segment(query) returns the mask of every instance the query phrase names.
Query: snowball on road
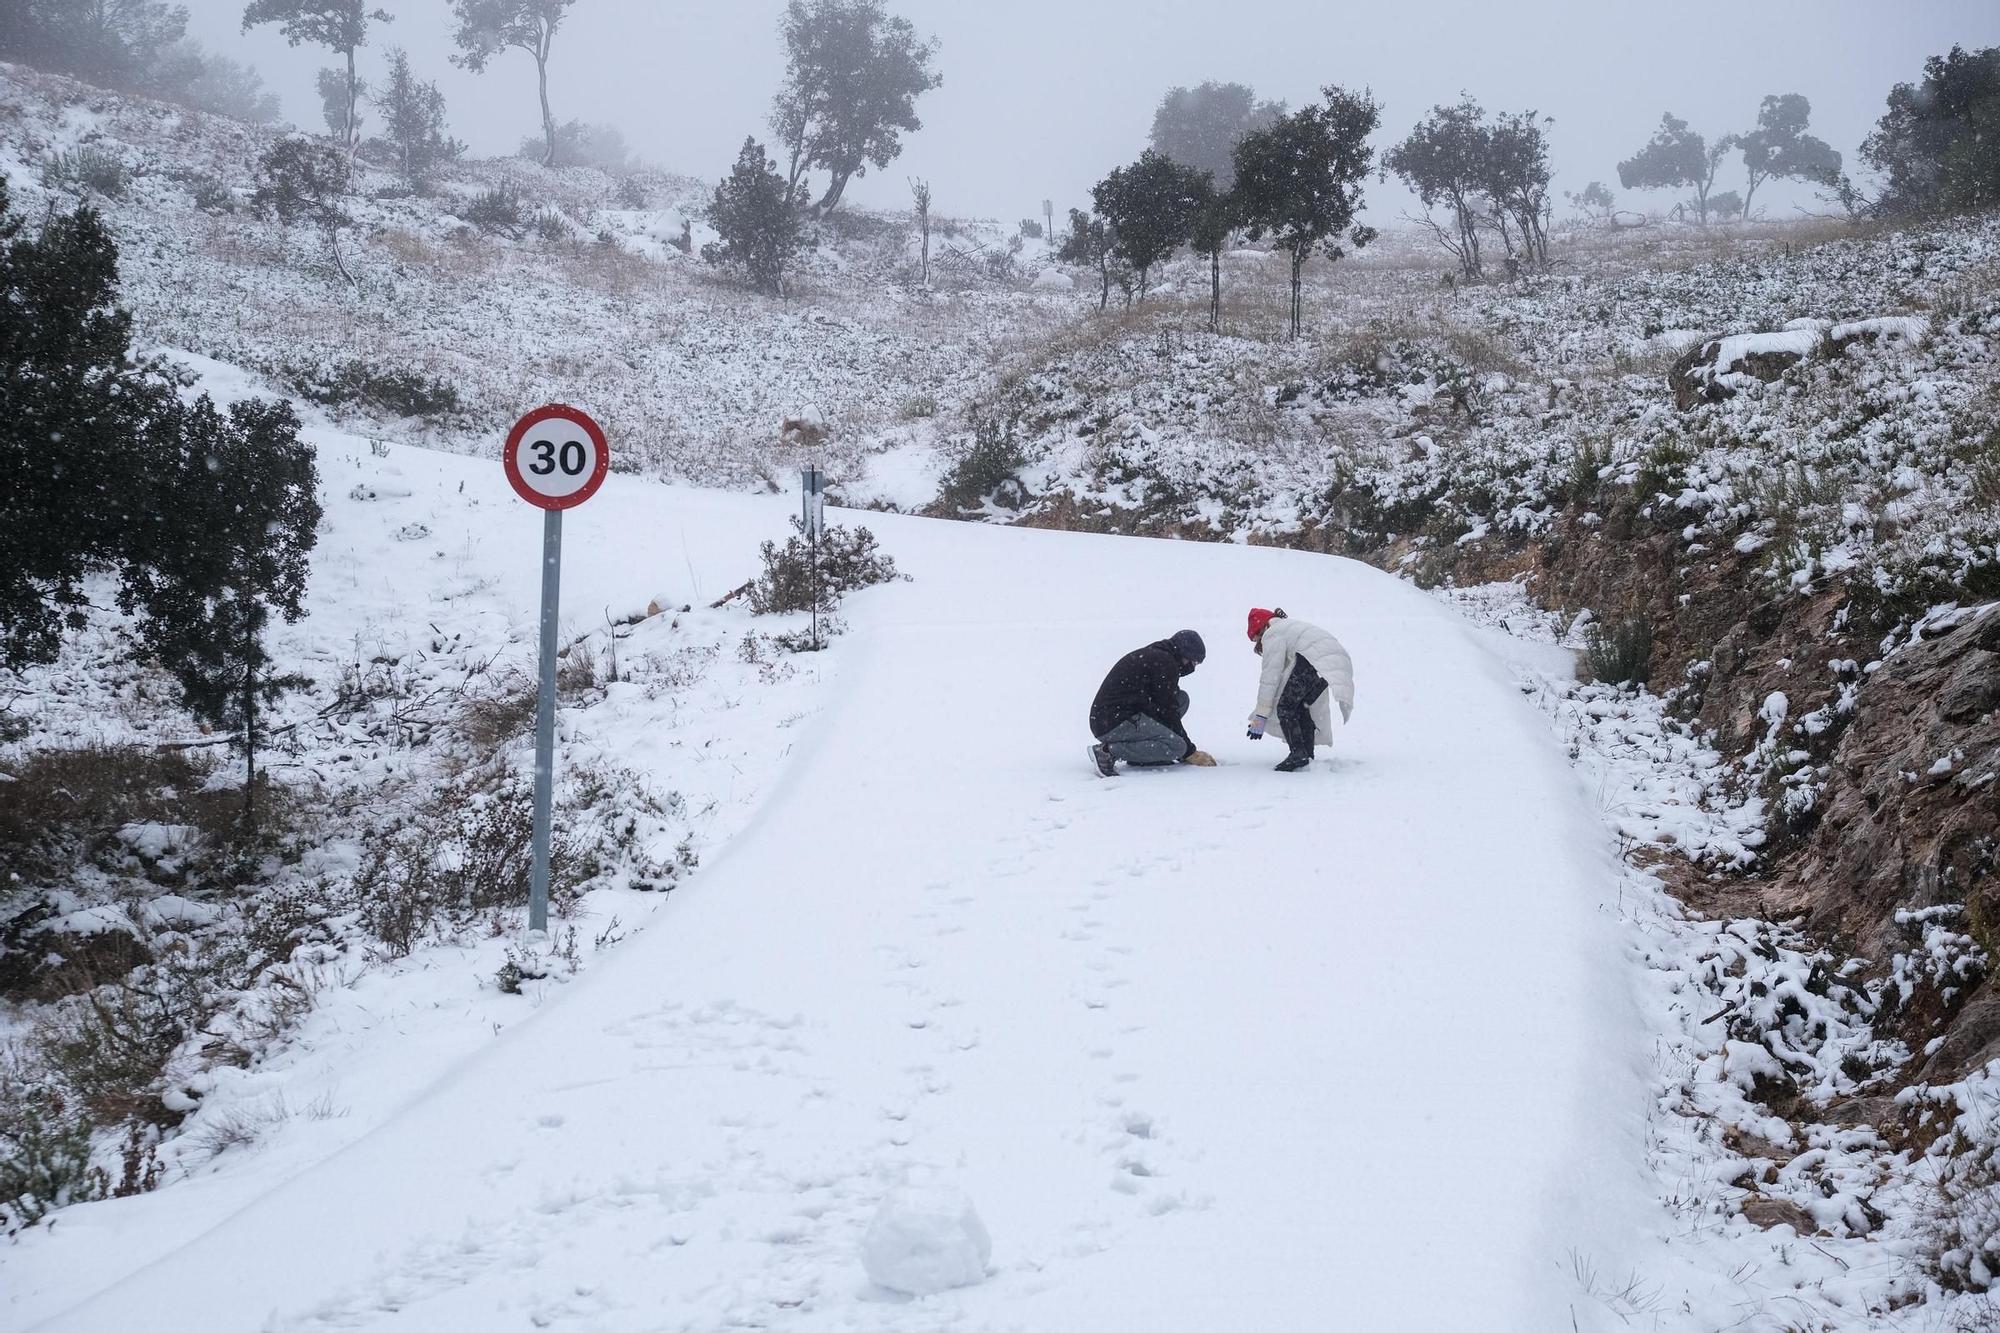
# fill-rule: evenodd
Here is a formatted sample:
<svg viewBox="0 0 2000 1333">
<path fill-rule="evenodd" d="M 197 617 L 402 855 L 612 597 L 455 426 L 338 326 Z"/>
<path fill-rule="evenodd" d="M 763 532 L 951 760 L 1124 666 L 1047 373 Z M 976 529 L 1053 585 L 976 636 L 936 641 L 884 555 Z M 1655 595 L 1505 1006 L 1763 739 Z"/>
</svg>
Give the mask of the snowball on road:
<svg viewBox="0 0 2000 1333">
<path fill-rule="evenodd" d="M 853 597 L 823 713 L 803 723 L 785 774 L 752 822 L 636 936 L 342 1150 L 283 1179 L 267 1174 L 193 1232 L 173 1208 L 78 1207 L 9 1263 L 7 1278 L 40 1295 L 26 1323 L 51 1330 L 658 1329 L 1525 1329 L 1609 1327 L 1616 1320 L 1571 1278 L 1578 1259 L 1613 1273 L 1662 1221 L 1643 1156 L 1645 1038 L 1612 908 L 1613 859 L 1568 767 L 1505 668 L 1454 615 L 1395 579 L 1352 562 L 1263 548 L 1134 540 L 839 513 L 872 526 L 911 580 Z M 703 495 L 615 477 L 567 533 L 565 598 L 638 606 L 677 571 L 654 563 L 669 548 L 705 572 L 782 529 L 795 501 Z M 1243 738 L 1258 671 L 1242 626 L 1250 605 L 1281 605 L 1338 633 L 1355 658 L 1358 704 L 1331 757 L 1292 777 L 1270 771 L 1283 748 Z M 1188 725 L 1223 766 L 1096 777 L 1083 762 L 1090 692 L 1118 654 L 1183 627 L 1208 639 Z M 955 1246 L 895 1200 L 975 1200 Z M 532 548 L 511 580 L 527 598 Z M 971 1253 L 986 1275 L 958 1286 Z"/>
</svg>

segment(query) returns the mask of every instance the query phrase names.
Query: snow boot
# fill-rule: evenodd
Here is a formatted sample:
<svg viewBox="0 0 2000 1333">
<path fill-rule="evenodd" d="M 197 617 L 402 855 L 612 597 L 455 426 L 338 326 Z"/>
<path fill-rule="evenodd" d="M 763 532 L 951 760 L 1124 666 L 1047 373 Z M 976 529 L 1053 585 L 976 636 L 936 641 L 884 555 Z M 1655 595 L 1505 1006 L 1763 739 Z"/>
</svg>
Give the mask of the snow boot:
<svg viewBox="0 0 2000 1333">
<path fill-rule="evenodd" d="M 1275 766 L 1275 771 L 1288 773 L 1302 770 L 1308 767 L 1313 759 L 1310 751 L 1293 751 L 1282 761 Z"/>
<path fill-rule="evenodd" d="M 1116 759 L 1109 747 L 1101 743 L 1089 747 L 1088 754 L 1099 775 L 1108 778 L 1116 775 Z"/>
</svg>

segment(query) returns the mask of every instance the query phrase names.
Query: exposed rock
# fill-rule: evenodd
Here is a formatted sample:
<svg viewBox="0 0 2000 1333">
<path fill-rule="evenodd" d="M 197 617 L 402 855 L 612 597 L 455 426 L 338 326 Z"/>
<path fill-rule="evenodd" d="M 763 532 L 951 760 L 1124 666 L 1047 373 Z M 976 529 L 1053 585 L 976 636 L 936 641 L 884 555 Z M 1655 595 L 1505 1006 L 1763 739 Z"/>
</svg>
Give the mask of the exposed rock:
<svg viewBox="0 0 2000 1333">
<path fill-rule="evenodd" d="M 1678 410 L 1687 411 L 1702 403 L 1715 403 L 1734 396 L 1739 389 L 1733 379 L 1744 375 L 1766 383 L 1777 381 L 1788 370 L 1819 350 L 1827 337 L 1814 327 L 1800 327 L 1774 333 L 1738 335 L 1704 341 L 1678 358 L 1669 370 L 1668 379 Z"/>
<path fill-rule="evenodd" d="M 1789 1225 L 1800 1237 L 1817 1235 L 1820 1229 L 1810 1214 L 1797 1205 L 1785 1200 L 1771 1198 L 1758 1194 L 1752 1194 L 1741 1202 L 1740 1211 L 1747 1220 L 1766 1229 Z"/>
<path fill-rule="evenodd" d="M 1885 958 L 1897 943 L 1895 911 L 1964 902 L 1970 932 L 1991 948 L 1993 926 L 2000 921 L 2000 883 L 1994 878 L 2000 836 L 2000 612 L 1990 611 L 1892 656 L 1863 686 L 1854 717 L 1832 754 L 1825 809 L 1806 844 L 1779 876 L 1770 895 L 1779 912 L 1802 912 L 1817 935 L 1846 940 L 1863 953 Z"/>
</svg>

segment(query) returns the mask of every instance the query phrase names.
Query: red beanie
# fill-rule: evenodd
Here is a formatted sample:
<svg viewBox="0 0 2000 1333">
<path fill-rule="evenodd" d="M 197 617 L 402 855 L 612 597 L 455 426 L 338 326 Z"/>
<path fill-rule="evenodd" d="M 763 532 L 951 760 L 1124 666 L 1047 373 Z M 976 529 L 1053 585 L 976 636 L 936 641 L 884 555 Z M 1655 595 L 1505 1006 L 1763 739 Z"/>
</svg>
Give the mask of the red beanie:
<svg viewBox="0 0 2000 1333">
<path fill-rule="evenodd" d="M 1260 608 L 1250 610 L 1248 618 L 1248 636 L 1253 641 L 1257 640 L 1275 617 L 1272 611 Z"/>
</svg>

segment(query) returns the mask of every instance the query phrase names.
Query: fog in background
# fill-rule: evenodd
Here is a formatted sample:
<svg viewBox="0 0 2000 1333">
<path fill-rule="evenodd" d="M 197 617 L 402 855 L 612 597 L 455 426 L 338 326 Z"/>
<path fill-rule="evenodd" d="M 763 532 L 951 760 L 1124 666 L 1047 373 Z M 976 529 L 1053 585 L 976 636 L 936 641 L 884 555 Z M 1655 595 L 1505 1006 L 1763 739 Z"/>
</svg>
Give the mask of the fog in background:
<svg viewBox="0 0 2000 1333">
<path fill-rule="evenodd" d="M 1452 0 L 1364 5 L 1311 0 L 1268 0 L 1252 8 L 1189 0 L 889 0 L 888 8 L 938 39 L 943 86 L 917 102 L 924 126 L 887 170 L 856 179 L 846 197 L 858 207 L 907 207 L 909 175 L 931 181 L 939 213 L 1015 220 L 1040 214 L 1041 201 L 1087 206 L 1090 184 L 1146 147 L 1153 111 L 1166 88 L 1212 80 L 1241 82 L 1298 106 L 1326 83 L 1371 88 L 1385 107 L 1377 151 L 1404 136 L 1429 107 L 1469 92 L 1492 110 L 1535 109 L 1550 117 L 1557 195 L 1602 179 L 1626 208 L 1668 208 L 1672 195 L 1621 190 L 1615 164 L 1640 148 L 1668 109 L 1709 137 L 1752 128 L 1763 95 L 1800 92 L 1812 101 L 1812 132 L 1853 160 L 1894 82 L 1919 79 L 1924 59 L 1951 48 L 2000 45 L 2000 0 L 1685 0 L 1645 7 L 1609 0 Z M 550 90 L 557 118 L 614 124 L 650 163 L 711 181 L 725 173 L 747 133 L 768 144 L 767 109 L 783 74 L 779 0 L 577 0 L 554 44 Z M 482 156 L 509 152 L 541 130 L 532 59 L 510 51 L 480 77 L 452 68 L 448 0 L 380 0 L 396 21 L 377 28 L 362 58 L 364 78 L 380 73 L 385 47 L 400 44 L 448 96 L 453 132 Z M 323 48 L 289 48 L 273 27 L 240 32 L 241 0 L 191 0 L 191 36 L 257 66 L 300 128 L 323 129 L 312 76 L 336 58 Z M 1395 181 L 1368 186 L 1368 219 L 1385 227 L 1415 203 Z M 1774 180 L 1756 198 L 1761 212 L 1779 218 L 1813 202 L 1811 189 Z M 1734 155 L 1718 175 L 1717 190 L 1743 189 Z"/>
</svg>

